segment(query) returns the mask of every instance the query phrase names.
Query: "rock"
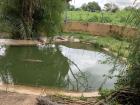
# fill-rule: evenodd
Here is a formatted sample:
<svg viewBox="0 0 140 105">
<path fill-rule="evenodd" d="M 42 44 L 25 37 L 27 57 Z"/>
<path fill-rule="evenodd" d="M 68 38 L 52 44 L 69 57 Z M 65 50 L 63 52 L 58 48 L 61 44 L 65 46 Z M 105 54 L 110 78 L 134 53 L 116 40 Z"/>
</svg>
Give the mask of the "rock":
<svg viewBox="0 0 140 105">
<path fill-rule="evenodd" d="M 39 41 L 43 43 L 44 42 L 45 44 L 48 40 L 48 38 L 47 37 L 41 37 L 40 36 Z"/>
<path fill-rule="evenodd" d="M 67 39 L 71 42 L 75 41 L 74 40 L 74 37 L 72 36 L 71 36 Z"/>
<path fill-rule="evenodd" d="M 108 52 L 111 51 L 107 48 L 103 48 L 103 50 Z"/>
</svg>

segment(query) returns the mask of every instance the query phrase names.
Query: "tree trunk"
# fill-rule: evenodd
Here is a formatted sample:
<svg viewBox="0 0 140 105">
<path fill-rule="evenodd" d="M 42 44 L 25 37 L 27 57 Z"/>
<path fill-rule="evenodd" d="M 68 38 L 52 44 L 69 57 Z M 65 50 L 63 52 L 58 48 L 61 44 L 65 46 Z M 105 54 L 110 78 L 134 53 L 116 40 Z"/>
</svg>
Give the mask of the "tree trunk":
<svg viewBox="0 0 140 105">
<path fill-rule="evenodd" d="M 23 24 L 26 36 L 27 40 L 28 39 L 32 38 L 32 34 L 33 20 L 33 16 L 34 10 L 35 0 L 23 0 L 22 3 L 22 13 L 21 11 L 22 24 Z"/>
</svg>

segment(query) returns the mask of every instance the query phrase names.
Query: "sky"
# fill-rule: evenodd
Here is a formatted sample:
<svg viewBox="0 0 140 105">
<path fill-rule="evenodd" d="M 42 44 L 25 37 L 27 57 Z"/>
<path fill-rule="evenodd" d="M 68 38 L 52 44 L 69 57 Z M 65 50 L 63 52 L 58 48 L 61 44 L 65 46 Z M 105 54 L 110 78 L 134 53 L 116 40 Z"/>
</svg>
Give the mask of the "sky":
<svg viewBox="0 0 140 105">
<path fill-rule="evenodd" d="M 79 7 L 83 4 L 86 3 L 87 4 L 89 2 L 95 1 L 99 3 L 99 5 L 103 8 L 105 3 L 111 2 L 109 3 L 114 3 L 120 7 L 121 8 L 123 8 L 127 6 L 132 6 L 134 1 L 135 0 L 72 0 L 70 3 L 76 7 L 78 8 Z M 140 0 L 137 0 L 137 3 L 135 3 L 140 5 Z"/>
</svg>

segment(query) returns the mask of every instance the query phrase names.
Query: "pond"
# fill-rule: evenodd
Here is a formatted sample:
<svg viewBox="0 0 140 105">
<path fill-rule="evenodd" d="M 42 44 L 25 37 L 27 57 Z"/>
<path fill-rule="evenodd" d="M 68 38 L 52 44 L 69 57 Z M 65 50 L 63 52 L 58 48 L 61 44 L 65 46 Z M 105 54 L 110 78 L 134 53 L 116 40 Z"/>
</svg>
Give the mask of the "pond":
<svg viewBox="0 0 140 105">
<path fill-rule="evenodd" d="M 114 64 L 113 63 L 115 59 L 111 56 L 103 52 L 104 51 L 96 50 L 92 45 L 88 45 L 77 43 L 67 43 L 63 44 L 49 45 L 27 46 L 19 46 L 21 47 L 15 46 L 0 46 L 0 84 L 9 84 L 20 85 L 29 86 L 40 87 L 59 88 L 67 90 L 80 91 L 95 91 L 100 87 L 103 82 L 105 78 L 104 75 L 109 73 L 108 72 L 113 68 Z M 115 81 L 116 83 L 116 78 L 112 78 L 114 79 L 110 79 L 104 84 L 104 88 L 113 88 Z"/>
</svg>

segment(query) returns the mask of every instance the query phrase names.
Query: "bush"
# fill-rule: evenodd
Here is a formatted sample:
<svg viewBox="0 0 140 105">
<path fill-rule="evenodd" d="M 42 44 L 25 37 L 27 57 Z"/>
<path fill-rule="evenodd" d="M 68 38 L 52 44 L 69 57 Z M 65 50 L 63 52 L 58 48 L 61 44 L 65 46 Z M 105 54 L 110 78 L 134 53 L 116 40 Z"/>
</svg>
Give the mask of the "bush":
<svg viewBox="0 0 140 105">
<path fill-rule="evenodd" d="M 95 16 L 89 19 L 88 18 L 88 22 L 99 22 L 99 17 L 97 16 Z"/>
<path fill-rule="evenodd" d="M 107 16 L 103 16 L 103 17 L 95 15 L 95 16 L 90 18 L 89 20 L 88 18 L 88 22 L 94 22 L 107 23 L 111 23 L 112 21 L 112 19 L 111 18 Z"/>
<path fill-rule="evenodd" d="M 112 21 L 112 19 L 110 17 L 106 16 L 102 18 L 102 22 L 105 23 L 111 23 Z"/>
</svg>

